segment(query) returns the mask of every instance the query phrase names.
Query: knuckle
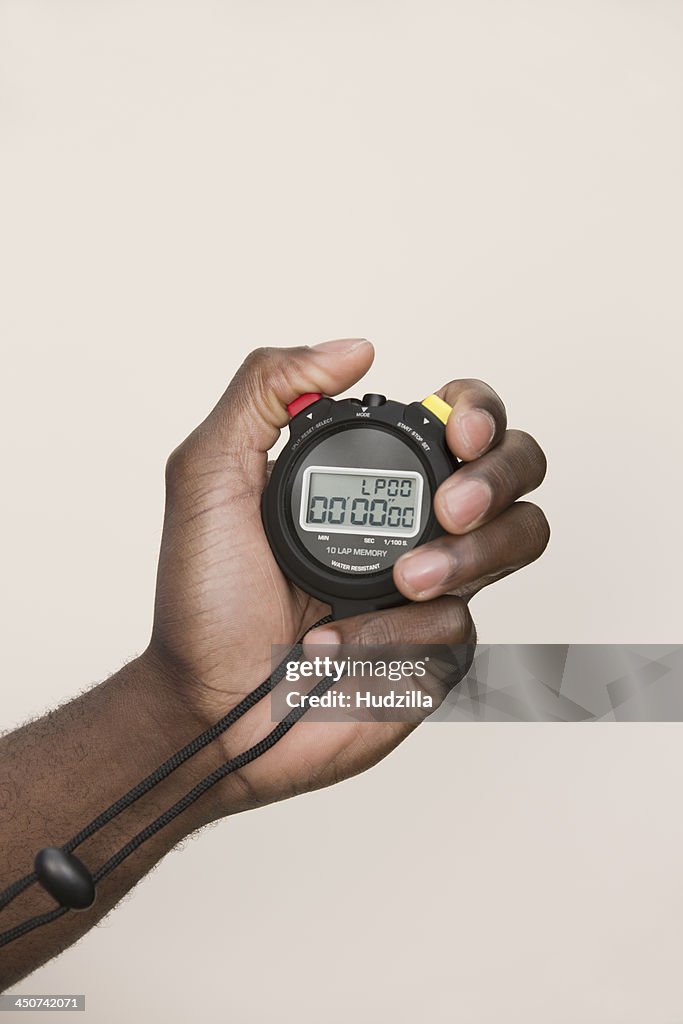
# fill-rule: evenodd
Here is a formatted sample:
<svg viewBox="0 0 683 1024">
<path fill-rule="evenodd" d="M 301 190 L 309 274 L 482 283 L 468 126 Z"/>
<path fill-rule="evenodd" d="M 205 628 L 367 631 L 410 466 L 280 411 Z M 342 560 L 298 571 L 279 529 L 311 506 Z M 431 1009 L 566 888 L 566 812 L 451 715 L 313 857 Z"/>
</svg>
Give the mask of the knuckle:
<svg viewBox="0 0 683 1024">
<path fill-rule="evenodd" d="M 511 442 L 526 466 L 531 468 L 535 480 L 539 483 L 544 479 L 547 468 L 547 460 L 545 454 L 536 439 L 526 431 L 514 429 L 507 432 L 507 436 Z"/>
<path fill-rule="evenodd" d="M 474 634 L 474 624 L 467 605 L 461 598 L 454 595 L 445 595 L 422 607 L 426 613 L 422 626 L 419 642 L 426 643 L 437 643 L 456 644 L 468 642 Z"/>
<path fill-rule="evenodd" d="M 167 490 L 174 491 L 190 476 L 194 462 L 194 452 L 193 435 L 190 435 L 170 453 L 167 459 L 165 469 L 165 478 Z"/>
<path fill-rule="evenodd" d="M 269 346 L 261 346 L 251 351 L 245 359 L 240 370 L 239 376 L 246 384 L 249 389 L 254 391 L 263 390 L 266 380 L 270 381 L 274 373 L 283 361 L 283 350 Z"/>
<path fill-rule="evenodd" d="M 544 513 L 540 507 L 530 502 L 517 502 L 516 507 L 520 516 L 520 525 L 534 558 L 539 557 L 548 545 L 551 534 L 550 526 Z"/>
<path fill-rule="evenodd" d="M 400 633 L 393 622 L 392 616 L 385 613 L 375 613 L 367 617 L 358 633 L 357 642 L 363 646 L 384 646 L 397 643 L 400 638 Z"/>
<path fill-rule="evenodd" d="M 264 391 L 265 379 L 267 372 L 273 361 L 273 349 L 266 347 L 260 347 L 251 351 L 245 359 L 239 372 L 235 378 L 234 383 L 239 394 L 248 401 L 252 401 Z"/>
<path fill-rule="evenodd" d="M 303 375 L 305 347 L 283 349 L 272 347 L 260 347 L 249 353 L 233 383 L 239 400 L 246 405 L 252 404 L 256 401 L 267 404 L 272 409 L 273 417 L 280 418 L 280 408 L 277 396 L 287 394 L 291 389 L 288 383 Z"/>
<path fill-rule="evenodd" d="M 472 398 L 476 399 L 483 394 L 487 396 L 493 396 L 498 397 L 489 384 L 482 380 L 477 378 L 460 378 L 449 381 L 441 390 L 445 393 L 446 397 L 454 402 L 460 397 Z"/>
<path fill-rule="evenodd" d="M 167 485 L 175 486 L 183 474 L 186 467 L 185 442 L 175 448 L 170 454 L 167 459 L 165 469 L 165 477 Z"/>
<path fill-rule="evenodd" d="M 462 382 L 465 392 L 470 400 L 493 413 L 500 419 L 505 420 L 506 418 L 505 406 L 497 391 L 487 382 L 477 378 L 468 378 Z"/>
<path fill-rule="evenodd" d="M 456 597 L 448 597 L 444 599 L 444 604 L 453 639 L 457 642 L 464 642 L 470 640 L 474 633 L 474 623 L 467 604 L 460 598 Z"/>
<path fill-rule="evenodd" d="M 498 397 L 496 393 L 489 383 L 479 378 L 466 378 L 458 382 L 465 392 L 473 392 L 479 394 L 483 392 L 488 396 L 493 396 Z"/>
<path fill-rule="evenodd" d="M 264 366 L 268 362 L 272 355 L 273 349 L 266 346 L 260 346 L 248 353 L 243 363 L 244 368 L 251 371 L 257 371 Z"/>
<path fill-rule="evenodd" d="M 486 569 L 498 559 L 498 544 L 495 531 L 484 528 L 480 528 L 469 533 L 459 542 L 457 562 L 459 571 L 455 583 L 477 579 Z"/>
<path fill-rule="evenodd" d="M 466 389 L 476 391 L 486 390 L 487 392 L 491 390 L 490 386 L 484 381 L 478 378 L 466 378 L 458 382 Z"/>
</svg>

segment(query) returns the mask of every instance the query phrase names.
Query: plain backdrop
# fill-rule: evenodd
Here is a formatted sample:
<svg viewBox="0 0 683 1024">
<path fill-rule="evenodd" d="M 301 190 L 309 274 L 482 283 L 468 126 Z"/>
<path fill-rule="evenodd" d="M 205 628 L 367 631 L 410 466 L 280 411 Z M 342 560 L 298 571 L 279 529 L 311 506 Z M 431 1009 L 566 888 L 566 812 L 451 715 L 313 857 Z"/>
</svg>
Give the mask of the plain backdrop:
<svg viewBox="0 0 683 1024">
<path fill-rule="evenodd" d="M 488 379 L 508 404 L 510 423 L 536 435 L 548 453 L 550 471 L 538 498 L 554 533 L 544 559 L 479 596 L 472 606 L 484 642 L 672 643 L 680 639 L 680 357 L 683 214 L 683 5 L 665 0 L 477 0 L 173 0 L 0 0 L 0 342 L 2 346 L 2 727 L 10 728 L 100 680 L 147 645 L 168 453 L 207 412 L 251 347 L 365 335 L 377 344 L 377 361 L 361 388 L 412 401 L 458 376 Z M 224 822 L 172 853 L 118 910 L 74 948 L 15 988 L 17 992 L 86 993 L 91 1021 L 221 1019 L 241 1022 L 462 1022 L 466 1024 L 678 1024 L 683 1018 L 680 987 L 683 835 L 680 807 L 683 761 L 680 725 L 442 725 L 427 725 L 374 772 L 330 790 Z"/>
</svg>

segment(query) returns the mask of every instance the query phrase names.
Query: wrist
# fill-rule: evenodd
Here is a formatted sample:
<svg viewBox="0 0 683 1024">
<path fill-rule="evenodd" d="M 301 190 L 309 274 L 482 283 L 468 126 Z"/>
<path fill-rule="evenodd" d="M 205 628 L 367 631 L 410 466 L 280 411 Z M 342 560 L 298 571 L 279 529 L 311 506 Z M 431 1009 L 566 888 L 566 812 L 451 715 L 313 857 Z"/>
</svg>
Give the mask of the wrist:
<svg viewBox="0 0 683 1024">
<path fill-rule="evenodd" d="M 152 642 L 126 669 L 131 668 L 132 681 L 131 690 L 145 717 L 149 730 L 164 737 L 163 745 L 174 744 L 173 750 L 179 749 L 212 724 L 196 705 L 193 698 L 191 681 L 185 673 Z"/>
<path fill-rule="evenodd" d="M 123 758 L 129 766 L 134 764 L 141 771 L 148 771 L 192 739 L 202 728 L 196 717 L 192 714 L 165 668 L 148 650 L 126 664 L 105 686 L 112 684 L 115 720 L 121 723 L 119 731 Z"/>
<path fill-rule="evenodd" d="M 208 723 L 191 705 L 182 681 L 172 667 L 151 647 L 134 659 L 103 685 L 110 688 L 111 721 L 118 723 L 116 747 L 111 750 L 112 774 L 120 776 L 118 796 L 122 794 L 147 776 L 206 729 Z M 126 830 L 148 823 L 178 800 L 220 763 L 220 755 L 212 744 L 181 765 L 122 816 L 122 824 L 130 813 L 132 819 L 126 823 Z M 209 793 L 183 812 L 171 827 L 175 842 L 216 817 L 215 794 Z"/>
<path fill-rule="evenodd" d="M 269 660 L 265 655 L 260 663 L 255 660 L 238 672 L 227 665 L 221 665 L 221 688 L 194 676 L 153 638 L 147 650 L 137 659 L 139 675 L 150 682 L 146 686 L 147 716 L 153 728 L 174 739 L 172 747 L 166 750 L 159 763 L 221 720 L 240 700 L 264 681 L 272 671 Z M 263 704 L 250 711 L 179 768 L 177 774 L 183 782 L 182 795 L 217 768 L 249 748 L 253 743 L 272 729 L 268 709 Z M 195 828 L 220 818 L 259 806 L 273 798 L 262 799 L 261 794 L 245 783 L 244 772 L 236 771 L 217 782 L 190 810 L 197 820 L 189 828 Z M 240 679 L 237 694 L 227 687 L 234 673 Z"/>
</svg>

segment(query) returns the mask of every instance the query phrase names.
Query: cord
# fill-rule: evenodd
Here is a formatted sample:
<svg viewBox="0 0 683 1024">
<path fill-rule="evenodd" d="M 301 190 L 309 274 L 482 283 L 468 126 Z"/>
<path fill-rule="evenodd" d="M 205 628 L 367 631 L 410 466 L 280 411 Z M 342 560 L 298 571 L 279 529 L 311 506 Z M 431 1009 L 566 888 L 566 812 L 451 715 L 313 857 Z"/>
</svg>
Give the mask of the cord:
<svg viewBox="0 0 683 1024">
<path fill-rule="evenodd" d="M 284 676 L 288 662 L 301 657 L 302 645 L 299 640 L 267 680 L 250 693 L 224 717 L 177 752 L 103 812 L 60 848 L 69 853 L 152 789 L 195 754 L 212 742 L 276 687 Z M 308 701 L 302 706 L 295 708 L 268 734 L 249 749 L 232 758 L 216 769 L 123 846 L 92 875 L 95 885 L 116 868 L 145 842 L 167 825 L 224 777 L 242 768 L 272 748 L 306 713 Z M 0 934 L 0 948 L 40 926 L 58 918 L 68 911 L 68 907 L 60 906 L 51 911 L 34 917 Z M 15 898 L 38 879 L 34 872 L 8 886 L 0 895 L 0 911 Z M 333 684 L 333 680 L 329 676 L 319 682 L 310 692 L 310 696 L 323 695 Z M 333 617 L 327 616 L 317 622 L 313 628 L 328 623 Z"/>
</svg>

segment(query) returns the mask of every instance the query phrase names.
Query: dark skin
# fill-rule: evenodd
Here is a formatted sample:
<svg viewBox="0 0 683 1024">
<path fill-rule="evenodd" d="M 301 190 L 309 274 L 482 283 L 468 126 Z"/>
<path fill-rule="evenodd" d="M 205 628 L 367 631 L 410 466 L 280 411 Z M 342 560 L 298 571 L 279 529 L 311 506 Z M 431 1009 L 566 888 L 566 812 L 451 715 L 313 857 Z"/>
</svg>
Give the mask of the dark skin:
<svg viewBox="0 0 683 1024">
<path fill-rule="evenodd" d="M 397 587 L 412 604 L 311 629 L 329 610 L 284 579 L 266 542 L 260 518 L 260 498 L 268 473 L 267 453 L 288 421 L 286 405 L 303 392 L 343 393 L 366 373 L 375 355 L 369 342 L 347 339 L 310 348 L 257 350 L 245 362 L 212 412 L 171 456 L 167 468 L 167 497 L 151 640 L 146 651 L 106 681 L 48 715 L 9 734 L 0 741 L 0 889 L 31 870 L 34 853 L 44 845 L 59 845 L 183 744 L 222 716 L 270 673 L 271 644 L 291 644 L 308 631 L 306 644 L 393 642 L 466 643 L 475 635 L 468 602 L 481 588 L 537 559 L 547 544 L 550 529 L 539 507 L 517 499 L 542 483 L 546 459 L 532 436 L 507 428 L 504 404 L 491 388 L 477 380 L 452 381 L 436 393 L 454 407 L 445 432 L 450 449 L 467 464 L 437 490 L 433 507 L 447 535 L 399 559 L 393 572 Z M 85 934 L 138 880 L 184 836 L 219 818 L 337 782 L 371 767 L 408 736 L 415 724 L 347 721 L 300 723 L 268 754 L 223 781 L 132 856 L 98 887 L 97 901 L 90 910 L 67 915 L 0 950 L 0 982 L 3 988 L 23 977 Z M 271 730 L 269 701 L 253 708 L 235 727 L 78 849 L 78 856 L 93 869 L 208 772 Z M 56 904 L 35 885 L 2 913 L 0 931 Z"/>
</svg>

